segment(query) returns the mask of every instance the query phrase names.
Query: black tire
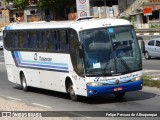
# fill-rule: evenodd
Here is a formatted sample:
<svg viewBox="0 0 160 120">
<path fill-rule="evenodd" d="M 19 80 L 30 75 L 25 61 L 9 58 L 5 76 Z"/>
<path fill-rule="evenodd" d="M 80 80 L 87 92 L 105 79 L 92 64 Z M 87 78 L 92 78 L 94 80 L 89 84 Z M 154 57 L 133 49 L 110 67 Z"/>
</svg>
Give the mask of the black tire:
<svg viewBox="0 0 160 120">
<path fill-rule="evenodd" d="M 78 95 L 75 94 L 75 90 L 74 89 L 73 84 L 74 83 L 70 82 L 68 87 L 68 91 L 71 99 L 73 101 L 78 101 Z"/>
<path fill-rule="evenodd" d="M 21 86 L 24 91 L 28 91 L 28 88 L 25 76 L 24 74 L 21 74 L 21 78 L 20 76 L 21 80 Z"/>
<path fill-rule="evenodd" d="M 151 58 L 151 57 L 147 51 L 144 53 L 145 60 L 146 58 L 147 60 Z"/>
<path fill-rule="evenodd" d="M 118 98 L 123 98 L 125 96 L 125 92 L 117 92 L 119 93 L 114 93 L 115 97 Z"/>
</svg>

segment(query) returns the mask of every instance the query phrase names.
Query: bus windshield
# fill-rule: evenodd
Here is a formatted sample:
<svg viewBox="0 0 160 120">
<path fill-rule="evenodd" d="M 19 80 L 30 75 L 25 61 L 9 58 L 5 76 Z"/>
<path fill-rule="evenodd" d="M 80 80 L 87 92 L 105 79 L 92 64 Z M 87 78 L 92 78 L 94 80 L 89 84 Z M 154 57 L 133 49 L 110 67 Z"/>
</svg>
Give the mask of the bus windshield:
<svg viewBox="0 0 160 120">
<path fill-rule="evenodd" d="M 133 27 L 131 26 L 120 26 L 122 27 L 117 27 L 103 28 L 88 30 L 82 31 L 80 34 L 82 45 L 83 43 L 85 70 L 86 76 L 98 76 L 96 75 L 103 76 L 109 76 L 120 75 L 140 70 L 142 69 L 142 64 L 140 51 L 136 35 Z"/>
</svg>

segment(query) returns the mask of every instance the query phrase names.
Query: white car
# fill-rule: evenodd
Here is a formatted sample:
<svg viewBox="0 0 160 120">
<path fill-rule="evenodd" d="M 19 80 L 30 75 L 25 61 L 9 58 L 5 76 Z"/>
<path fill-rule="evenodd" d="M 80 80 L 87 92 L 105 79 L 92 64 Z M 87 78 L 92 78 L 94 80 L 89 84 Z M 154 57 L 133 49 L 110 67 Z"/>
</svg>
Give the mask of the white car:
<svg viewBox="0 0 160 120">
<path fill-rule="evenodd" d="M 160 57 L 160 38 L 156 38 L 154 39 L 148 40 L 150 41 L 146 44 L 148 45 L 145 45 L 145 52 L 144 53 L 145 59 L 150 59 L 152 57 Z"/>
<path fill-rule="evenodd" d="M 4 33 L 0 32 L 0 49 L 3 49 L 3 34 Z"/>
</svg>

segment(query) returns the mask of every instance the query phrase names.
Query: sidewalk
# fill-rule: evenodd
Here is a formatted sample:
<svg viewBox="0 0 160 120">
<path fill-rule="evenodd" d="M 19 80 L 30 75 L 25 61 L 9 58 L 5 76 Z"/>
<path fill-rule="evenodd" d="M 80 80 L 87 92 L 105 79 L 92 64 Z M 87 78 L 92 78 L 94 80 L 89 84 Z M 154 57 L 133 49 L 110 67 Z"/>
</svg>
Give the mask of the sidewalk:
<svg viewBox="0 0 160 120">
<path fill-rule="evenodd" d="M 46 111 L 46 110 L 36 106 L 31 106 L 22 102 L 18 101 L 5 98 L 0 97 L 0 120 L 32 120 L 30 119 L 37 120 L 71 120 L 71 118 L 67 117 L 53 117 L 55 118 L 51 117 L 39 117 L 42 115 L 38 115 L 38 117 L 32 117 L 30 113 L 29 116 L 30 114 L 30 117 L 27 117 L 26 116 L 25 117 L 23 112 L 25 111 L 25 112 L 27 111 L 28 112 L 31 113 L 40 111 Z M 12 112 L 12 116 L 13 116 L 15 117 L 10 117 L 9 115 L 11 112 L 11 111 L 20 112 L 20 115 L 19 113 L 17 114 L 13 114 L 13 112 Z M 6 115 L 6 113 L 8 113 L 7 116 L 5 116 L 4 115 Z M 23 116 L 21 117 L 16 117 L 18 116 Z M 28 113 L 27 114 L 27 116 L 28 116 Z M 2 118 L 2 114 L 3 116 Z"/>
<path fill-rule="evenodd" d="M 151 80 L 160 80 L 160 70 L 143 70 L 143 74 L 147 76 L 152 76 L 154 78 Z"/>
</svg>

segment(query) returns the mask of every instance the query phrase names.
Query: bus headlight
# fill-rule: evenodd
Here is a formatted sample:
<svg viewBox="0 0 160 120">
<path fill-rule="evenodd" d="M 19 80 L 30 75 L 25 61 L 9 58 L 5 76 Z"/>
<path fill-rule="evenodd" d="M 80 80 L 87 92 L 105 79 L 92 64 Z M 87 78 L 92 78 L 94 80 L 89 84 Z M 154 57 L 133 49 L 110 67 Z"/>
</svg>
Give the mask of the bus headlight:
<svg viewBox="0 0 160 120">
<path fill-rule="evenodd" d="M 97 82 L 89 82 L 88 84 L 87 82 L 88 86 L 102 86 L 104 84 Z"/>
<path fill-rule="evenodd" d="M 143 78 L 143 76 L 138 76 L 140 77 L 136 77 L 132 79 L 132 81 L 136 81 L 144 79 Z"/>
</svg>

